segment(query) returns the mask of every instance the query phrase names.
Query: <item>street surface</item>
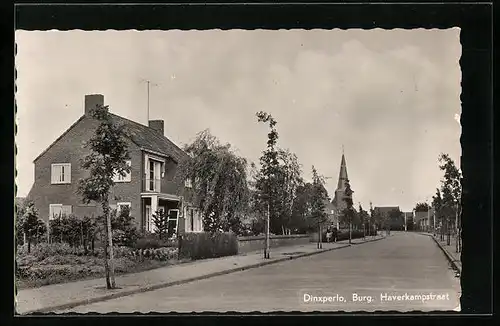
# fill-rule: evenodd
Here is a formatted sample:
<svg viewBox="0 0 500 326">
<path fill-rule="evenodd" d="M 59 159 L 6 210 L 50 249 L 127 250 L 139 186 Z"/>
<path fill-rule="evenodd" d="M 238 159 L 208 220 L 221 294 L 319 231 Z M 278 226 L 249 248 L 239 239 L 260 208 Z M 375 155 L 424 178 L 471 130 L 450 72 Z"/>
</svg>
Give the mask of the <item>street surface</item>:
<svg viewBox="0 0 500 326">
<path fill-rule="evenodd" d="M 306 257 L 194 282 L 78 307 L 63 312 L 96 312 L 100 313 L 115 312 L 127 313 L 136 312 L 199 312 L 208 311 L 219 312 L 234 311 L 241 312 L 262 311 L 396 311 L 440 311 L 456 309 L 459 305 L 460 285 L 444 254 L 431 237 L 415 233 L 391 232 L 391 236 L 382 240 L 341 249 Z"/>
</svg>

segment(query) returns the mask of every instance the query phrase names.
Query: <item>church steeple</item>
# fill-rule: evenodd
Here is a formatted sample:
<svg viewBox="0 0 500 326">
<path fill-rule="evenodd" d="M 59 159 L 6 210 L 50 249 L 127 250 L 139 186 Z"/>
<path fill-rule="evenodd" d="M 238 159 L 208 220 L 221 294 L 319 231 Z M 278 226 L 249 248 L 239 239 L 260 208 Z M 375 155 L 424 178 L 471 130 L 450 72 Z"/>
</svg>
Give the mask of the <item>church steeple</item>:
<svg viewBox="0 0 500 326">
<path fill-rule="evenodd" d="M 341 163 L 340 169 L 338 182 L 337 191 L 342 190 L 345 188 L 345 183 L 348 179 L 347 169 L 346 164 L 345 156 L 343 152 L 342 154 Z"/>
</svg>

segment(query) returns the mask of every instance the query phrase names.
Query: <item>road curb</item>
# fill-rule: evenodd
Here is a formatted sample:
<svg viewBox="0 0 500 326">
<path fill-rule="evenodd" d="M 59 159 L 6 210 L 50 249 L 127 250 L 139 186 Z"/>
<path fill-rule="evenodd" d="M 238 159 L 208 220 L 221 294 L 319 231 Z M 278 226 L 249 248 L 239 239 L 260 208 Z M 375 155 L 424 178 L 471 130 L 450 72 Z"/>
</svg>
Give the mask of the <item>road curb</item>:
<svg viewBox="0 0 500 326">
<path fill-rule="evenodd" d="M 444 248 L 441 244 L 434 236 L 430 235 L 431 237 L 438 246 L 442 251 L 445 255 L 448 260 L 451 264 L 455 271 L 456 271 L 461 275 L 462 270 L 461 266 L 457 263 L 453 256 L 449 253 L 447 249 Z"/>
<path fill-rule="evenodd" d="M 23 315 L 35 313 L 44 313 L 53 312 L 59 310 L 65 310 L 80 306 L 118 298 L 151 291 L 159 289 L 193 282 L 214 277 L 233 273 L 277 263 L 291 260 L 309 256 L 343 248 L 349 247 L 352 245 L 347 244 L 339 247 L 324 249 L 320 249 L 320 250 L 288 257 L 279 258 L 269 261 L 265 261 L 258 263 L 207 274 L 195 277 L 175 281 L 159 283 L 142 287 L 141 288 L 109 294 L 93 298 L 70 302 L 64 304 L 31 310 L 21 313 Z M 380 239 L 370 240 L 375 241 Z"/>
</svg>

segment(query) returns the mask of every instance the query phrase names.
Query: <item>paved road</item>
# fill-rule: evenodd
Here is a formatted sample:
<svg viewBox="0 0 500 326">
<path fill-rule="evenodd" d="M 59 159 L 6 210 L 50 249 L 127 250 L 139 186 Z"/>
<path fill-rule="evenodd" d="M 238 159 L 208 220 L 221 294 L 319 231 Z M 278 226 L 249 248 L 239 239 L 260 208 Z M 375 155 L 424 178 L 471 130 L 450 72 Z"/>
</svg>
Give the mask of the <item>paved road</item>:
<svg viewBox="0 0 500 326">
<path fill-rule="evenodd" d="M 359 245 L 302 258 L 190 283 L 74 308 L 65 312 L 149 312 L 236 311 L 243 312 L 258 311 L 371 311 L 452 310 L 459 305 L 460 286 L 459 281 L 442 252 L 430 237 L 418 234 L 393 232 L 389 238 L 379 241 Z M 313 297 L 320 297 L 323 302 L 305 302 Z M 359 298 L 364 297 L 364 301 L 353 301 L 355 293 Z M 340 302 L 342 296 L 346 302 Z"/>
</svg>

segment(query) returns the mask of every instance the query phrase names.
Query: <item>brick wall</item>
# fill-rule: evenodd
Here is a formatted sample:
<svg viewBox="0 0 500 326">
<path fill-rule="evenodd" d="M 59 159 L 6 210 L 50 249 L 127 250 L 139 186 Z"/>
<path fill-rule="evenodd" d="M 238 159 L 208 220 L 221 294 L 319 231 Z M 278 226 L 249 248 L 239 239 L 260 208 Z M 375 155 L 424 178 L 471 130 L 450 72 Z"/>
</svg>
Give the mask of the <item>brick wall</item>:
<svg viewBox="0 0 500 326">
<path fill-rule="evenodd" d="M 88 149 L 83 148 L 83 142 L 90 139 L 99 122 L 89 117 L 85 116 L 49 148 L 35 163 L 35 177 L 33 186 L 28 196 L 34 203 L 42 219 L 47 220 L 49 213 L 49 204 L 55 204 L 72 205 L 72 213 L 79 216 L 97 214 L 100 208 L 96 207 L 95 204 L 85 205 L 81 203 L 81 197 L 77 194 L 78 180 L 86 176 L 88 172 L 80 167 L 80 159 L 89 153 Z M 132 203 L 132 213 L 139 222 L 140 214 L 140 196 L 141 174 L 143 170 L 141 162 L 141 152 L 135 144 L 129 141 L 129 150 L 131 157 L 131 183 L 117 184 L 110 202 L 112 204 L 121 201 Z M 51 184 L 51 163 L 71 163 L 71 184 Z"/>
</svg>

